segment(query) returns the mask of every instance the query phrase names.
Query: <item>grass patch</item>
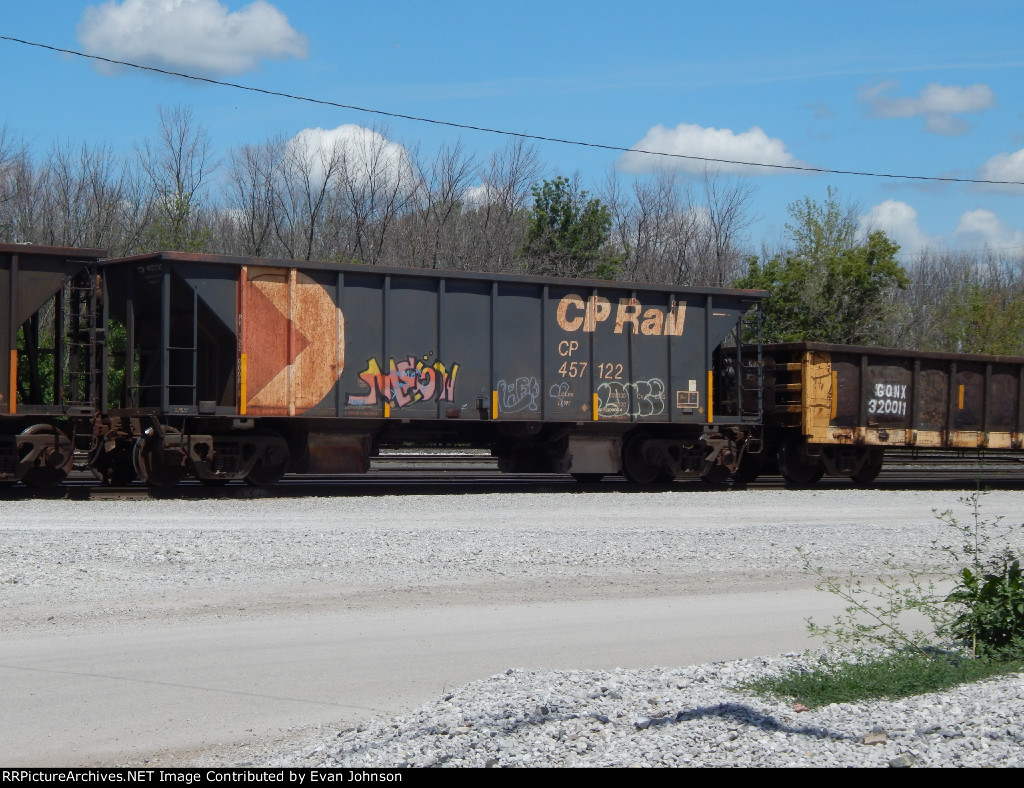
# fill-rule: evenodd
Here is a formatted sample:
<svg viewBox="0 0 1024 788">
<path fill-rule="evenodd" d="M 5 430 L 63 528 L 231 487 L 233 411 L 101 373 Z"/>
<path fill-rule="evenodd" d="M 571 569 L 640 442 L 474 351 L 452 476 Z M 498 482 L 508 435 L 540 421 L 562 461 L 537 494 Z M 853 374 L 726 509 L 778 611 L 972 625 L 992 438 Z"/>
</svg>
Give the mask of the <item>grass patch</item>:
<svg viewBox="0 0 1024 788">
<path fill-rule="evenodd" d="M 995 676 L 1024 671 L 1024 659 L 1018 657 L 978 657 L 947 655 L 927 656 L 917 653 L 897 652 L 869 660 L 850 662 L 833 662 L 823 659 L 812 669 L 790 671 L 784 674 L 766 677 L 743 684 L 743 688 L 767 698 L 789 698 L 812 709 L 835 703 L 844 703 L 875 699 L 895 699 L 942 691 L 958 685 L 981 680 Z"/>
</svg>

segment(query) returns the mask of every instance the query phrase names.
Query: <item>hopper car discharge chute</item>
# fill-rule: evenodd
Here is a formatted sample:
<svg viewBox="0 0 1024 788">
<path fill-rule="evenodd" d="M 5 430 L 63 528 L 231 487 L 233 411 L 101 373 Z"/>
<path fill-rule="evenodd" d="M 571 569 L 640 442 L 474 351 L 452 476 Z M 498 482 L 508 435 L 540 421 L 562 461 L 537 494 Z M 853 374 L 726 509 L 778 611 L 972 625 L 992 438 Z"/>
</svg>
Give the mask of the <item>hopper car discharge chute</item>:
<svg viewBox="0 0 1024 788">
<path fill-rule="evenodd" d="M 98 294 L 94 269 L 97 260 L 107 255 L 105 250 L 0 243 L 0 486 L 21 482 L 34 487 L 51 487 L 64 481 L 79 455 L 84 465 L 95 449 L 94 419 L 100 408 L 104 383 L 100 351 L 104 342 L 103 326 L 97 303 Z"/>
</svg>

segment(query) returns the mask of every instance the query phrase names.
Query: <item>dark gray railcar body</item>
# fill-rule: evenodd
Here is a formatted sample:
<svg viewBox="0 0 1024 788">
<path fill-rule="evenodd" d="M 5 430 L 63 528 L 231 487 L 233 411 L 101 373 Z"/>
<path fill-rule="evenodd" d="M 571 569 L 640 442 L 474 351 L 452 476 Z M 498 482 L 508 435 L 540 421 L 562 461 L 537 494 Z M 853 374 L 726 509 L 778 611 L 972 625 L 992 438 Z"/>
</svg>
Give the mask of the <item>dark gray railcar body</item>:
<svg viewBox="0 0 1024 788">
<path fill-rule="evenodd" d="M 74 448 L 89 450 L 93 434 L 91 419 L 99 408 L 102 385 L 98 351 L 103 339 L 97 308 L 93 269 L 97 260 L 107 255 L 105 250 L 0 243 L 0 484 L 21 481 L 34 486 L 49 486 L 61 482 L 73 465 Z"/>
<path fill-rule="evenodd" d="M 938 450 L 953 452 L 1016 451 L 1024 450 L 1024 357 L 936 353 L 815 343 L 765 345 L 765 443 L 773 449 L 781 471 L 790 481 L 809 484 L 824 475 L 847 475 L 862 483 L 872 481 L 881 469 L 886 448 Z"/>
<path fill-rule="evenodd" d="M 102 263 L 108 317 L 125 325 L 129 353 L 109 358 L 114 368 L 124 369 L 124 386 L 110 394 L 114 441 L 134 440 L 135 464 L 150 483 L 172 483 L 186 471 L 210 481 L 243 477 L 261 483 L 285 471 L 347 472 L 365 470 L 373 447 L 404 442 L 448 442 L 490 447 L 508 471 L 562 471 L 588 479 L 622 470 L 640 482 L 681 475 L 723 476 L 734 470 L 744 444 L 759 422 L 755 355 L 742 356 L 737 330 L 764 292 L 726 289 L 703 289 L 227 257 L 163 252 Z"/>
</svg>

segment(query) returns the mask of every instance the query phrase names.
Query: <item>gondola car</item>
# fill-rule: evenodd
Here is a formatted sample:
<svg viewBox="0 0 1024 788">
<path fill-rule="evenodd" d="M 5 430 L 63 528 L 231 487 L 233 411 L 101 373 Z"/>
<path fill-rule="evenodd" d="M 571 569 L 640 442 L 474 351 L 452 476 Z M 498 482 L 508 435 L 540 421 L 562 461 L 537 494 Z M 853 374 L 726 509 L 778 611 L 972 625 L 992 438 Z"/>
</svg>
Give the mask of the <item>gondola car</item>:
<svg viewBox="0 0 1024 788">
<path fill-rule="evenodd" d="M 763 471 L 779 471 L 791 485 L 812 485 L 824 475 L 847 476 L 861 484 L 871 483 L 882 469 L 886 450 L 945 452 L 952 462 L 960 455 L 1000 451 L 1013 452 L 1024 450 L 1024 357 L 925 352 L 804 342 L 764 346 L 764 419 L 763 450 L 758 456 L 748 455 L 739 474 L 748 481 Z"/>
</svg>

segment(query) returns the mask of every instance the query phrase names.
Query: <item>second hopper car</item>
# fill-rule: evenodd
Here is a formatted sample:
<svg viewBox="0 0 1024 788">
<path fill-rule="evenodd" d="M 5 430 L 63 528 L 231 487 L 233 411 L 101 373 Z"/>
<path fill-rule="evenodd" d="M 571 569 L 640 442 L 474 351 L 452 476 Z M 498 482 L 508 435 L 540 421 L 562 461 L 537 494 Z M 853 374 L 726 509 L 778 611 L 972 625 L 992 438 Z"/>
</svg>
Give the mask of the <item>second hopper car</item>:
<svg viewBox="0 0 1024 788">
<path fill-rule="evenodd" d="M 107 345 L 105 364 L 110 382 L 95 466 L 113 482 L 138 474 L 151 485 L 168 486 L 189 475 L 212 485 L 237 479 L 269 485 L 286 472 L 347 473 L 367 471 L 373 452 L 380 446 L 428 443 L 490 447 L 504 472 L 567 472 L 584 481 L 620 472 L 639 484 L 686 476 L 721 481 L 737 471 L 745 451 L 758 448 L 754 438 L 760 422 L 759 358 L 740 341 L 744 321 L 766 292 L 729 289 L 702 289 L 532 277 L 443 272 L 162 252 L 105 261 L 99 266 L 104 318 L 124 339 Z"/>
<path fill-rule="evenodd" d="M 98 307 L 95 268 L 97 261 L 108 254 L 105 250 L 0 243 L 0 486 L 20 482 L 36 487 L 48 487 L 62 482 L 73 467 L 76 451 L 87 455 L 93 444 L 95 420 L 101 409 L 103 374 L 101 357 L 104 335 Z"/>
</svg>

